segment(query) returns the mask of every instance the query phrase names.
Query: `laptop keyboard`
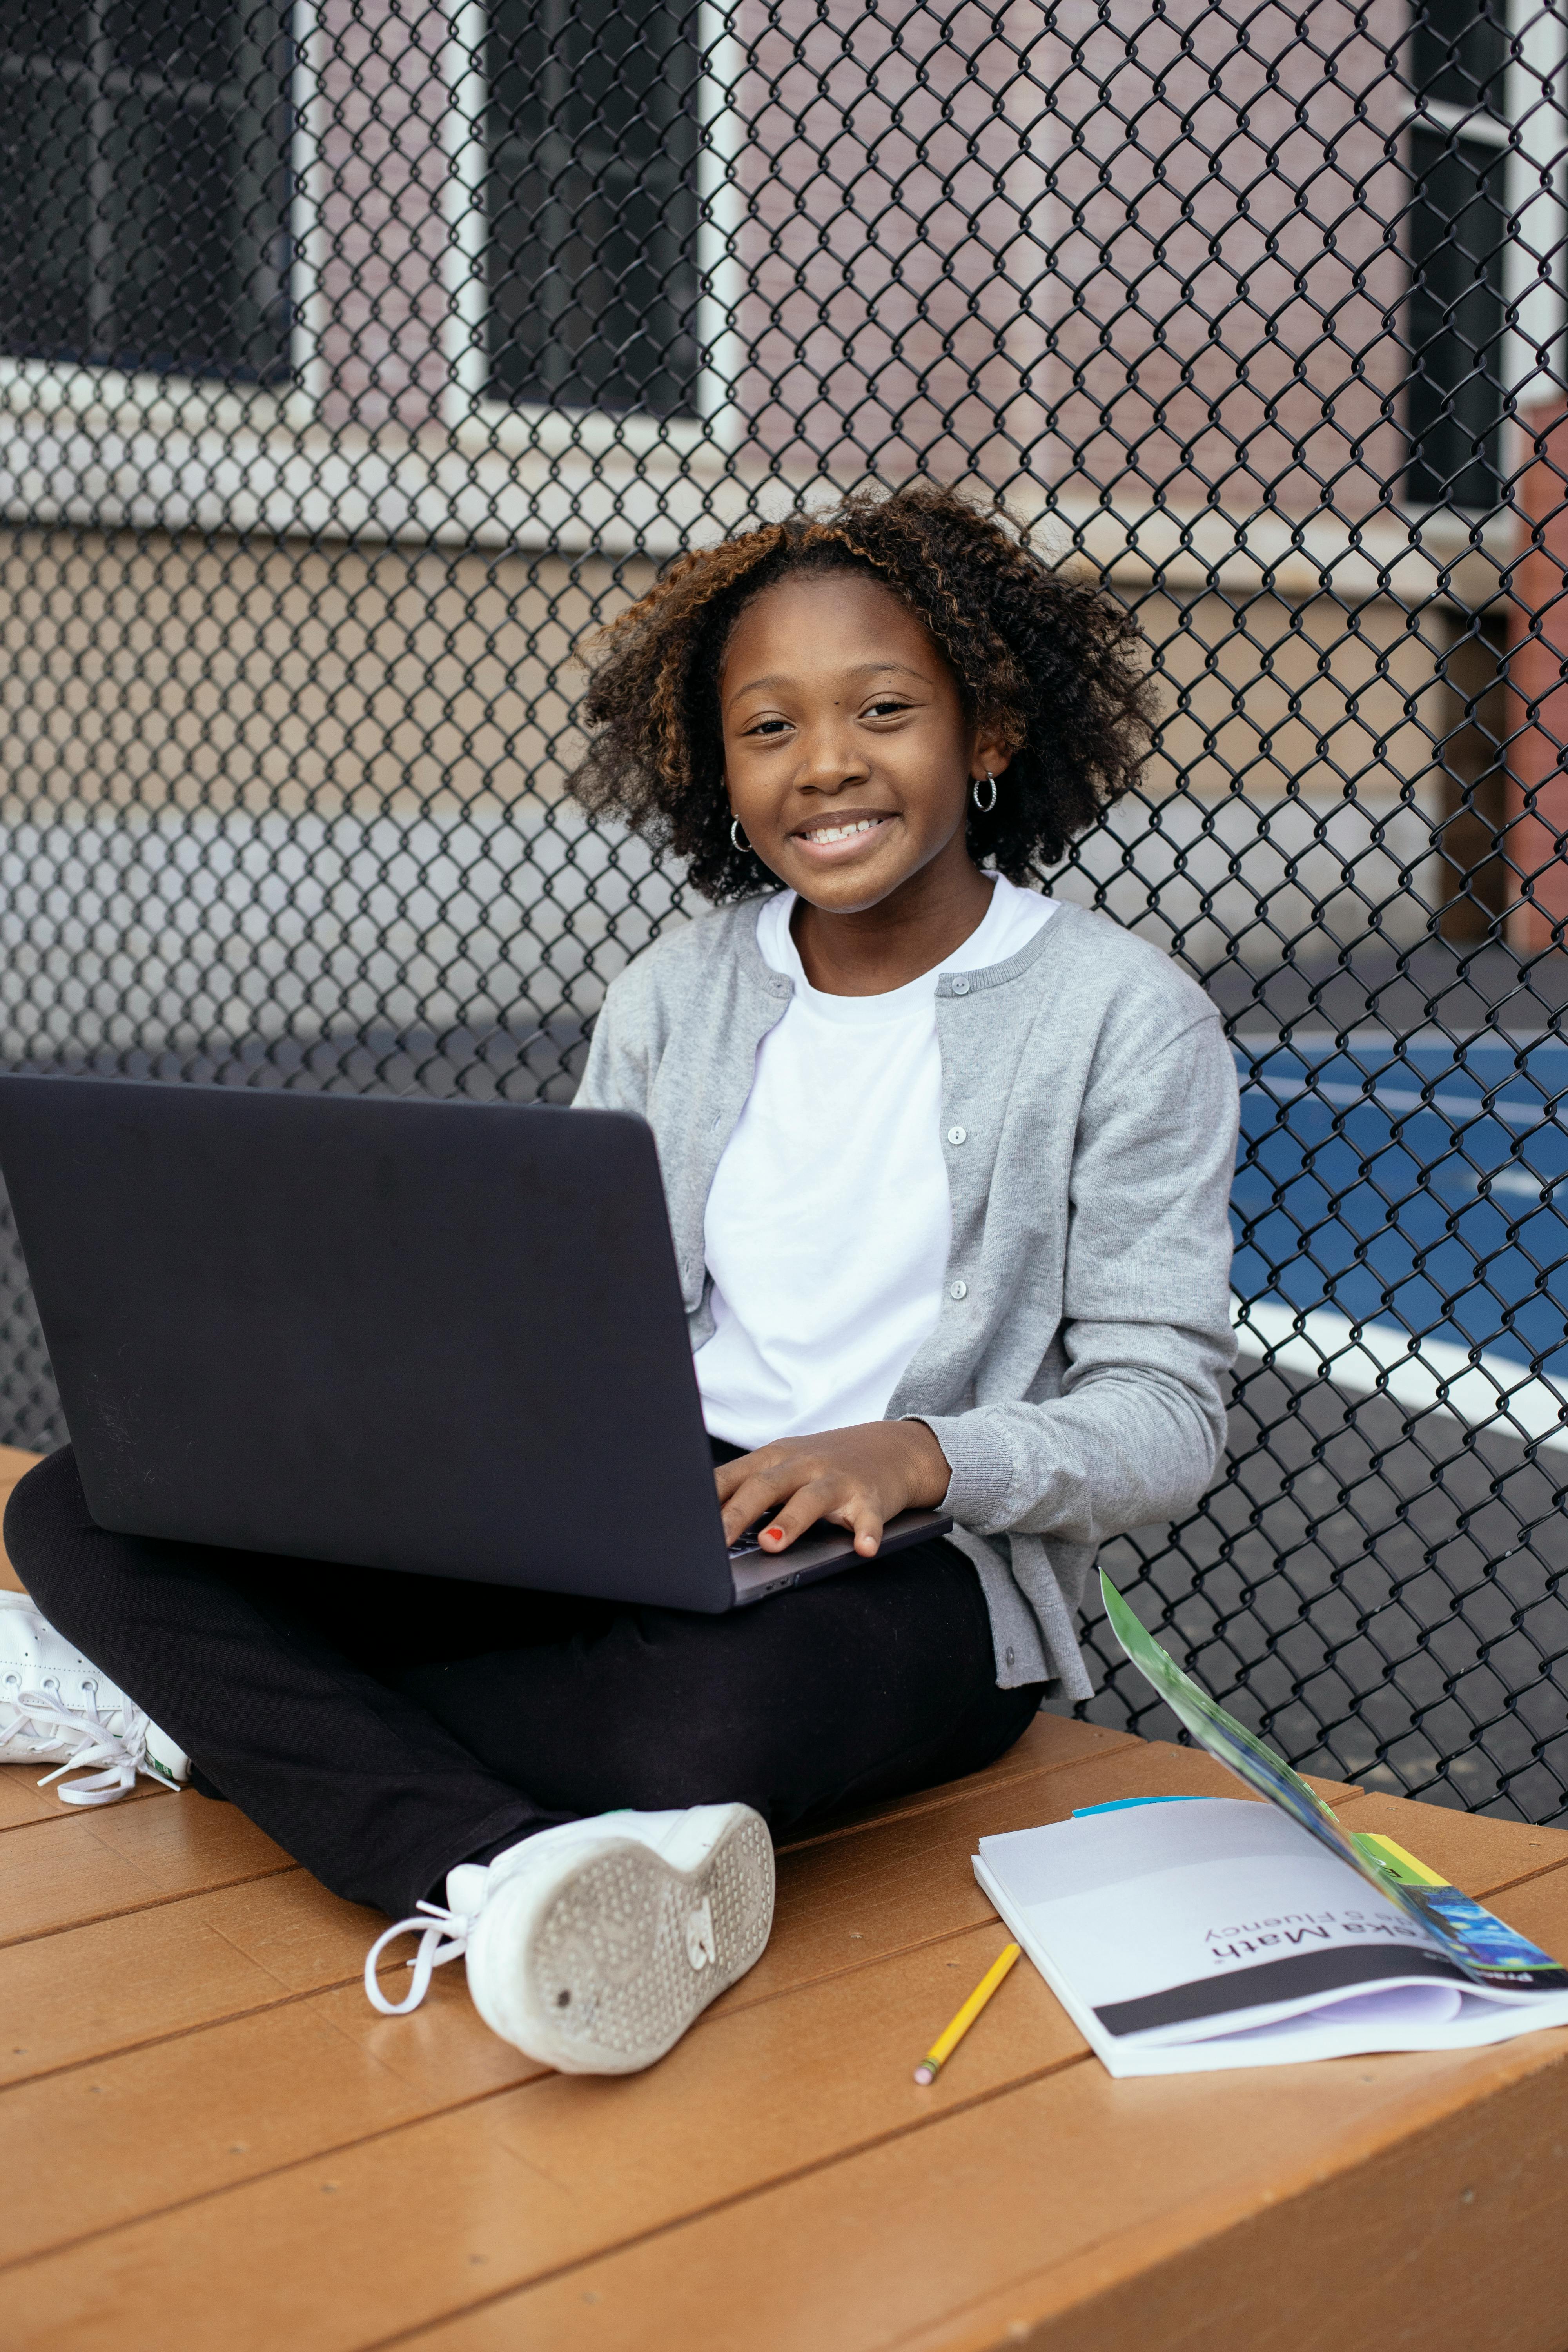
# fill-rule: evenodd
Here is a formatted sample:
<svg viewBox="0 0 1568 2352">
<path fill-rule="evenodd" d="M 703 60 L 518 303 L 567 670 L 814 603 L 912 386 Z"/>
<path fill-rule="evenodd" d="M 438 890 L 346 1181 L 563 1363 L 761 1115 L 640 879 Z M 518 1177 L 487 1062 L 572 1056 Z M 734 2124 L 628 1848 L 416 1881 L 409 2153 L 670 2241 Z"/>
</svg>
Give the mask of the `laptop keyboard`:
<svg viewBox="0 0 1568 2352">
<path fill-rule="evenodd" d="M 761 1519 L 727 1548 L 731 1561 L 761 1554 L 760 1534 L 763 1528 L 771 1523 L 771 1515 L 768 1518 Z M 825 1520 L 812 1524 L 796 1540 L 797 1544 L 812 1538 L 834 1536 L 847 1540 L 846 1531 Z M 778 1557 L 787 1559 L 788 1554 L 769 1554 L 761 1556 L 771 1558 Z"/>
</svg>

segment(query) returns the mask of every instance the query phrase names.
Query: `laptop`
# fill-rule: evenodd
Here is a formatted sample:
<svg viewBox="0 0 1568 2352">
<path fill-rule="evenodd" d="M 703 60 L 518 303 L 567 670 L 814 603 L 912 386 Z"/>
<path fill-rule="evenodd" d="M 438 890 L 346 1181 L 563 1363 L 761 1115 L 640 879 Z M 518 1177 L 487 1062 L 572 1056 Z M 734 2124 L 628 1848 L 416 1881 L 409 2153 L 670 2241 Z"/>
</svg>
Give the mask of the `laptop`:
<svg viewBox="0 0 1568 2352">
<path fill-rule="evenodd" d="M 600 1111 L 7 1074 L 0 1077 L 0 1161 L 89 1510 L 104 1528 L 195 1543 L 719 1613 L 856 1565 L 846 1531 L 819 1522 L 784 1554 L 763 1553 L 753 1531 L 725 1544 L 652 1134 L 635 1116 Z M 883 1554 L 948 1531 L 942 1513 L 910 1510 L 884 1530 Z"/>
</svg>

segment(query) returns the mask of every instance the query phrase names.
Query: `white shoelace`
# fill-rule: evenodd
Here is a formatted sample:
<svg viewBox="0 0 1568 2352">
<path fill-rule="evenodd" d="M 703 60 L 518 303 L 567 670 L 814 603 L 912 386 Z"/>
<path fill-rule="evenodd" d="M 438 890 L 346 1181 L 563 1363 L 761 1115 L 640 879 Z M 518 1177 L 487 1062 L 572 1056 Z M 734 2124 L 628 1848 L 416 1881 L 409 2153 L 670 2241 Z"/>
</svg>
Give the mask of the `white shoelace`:
<svg viewBox="0 0 1568 2352">
<path fill-rule="evenodd" d="M 41 1739 L 58 1730 L 77 1734 L 77 1744 L 70 1756 L 37 1782 L 40 1789 L 81 1768 L 101 1767 L 84 1779 L 61 1787 L 57 1793 L 64 1803 L 96 1807 L 117 1801 L 134 1787 L 141 1761 L 139 1753 L 95 1718 L 67 1708 L 47 1692 L 19 1692 L 13 1703 L 16 1727 L 28 1727 Z"/>
<path fill-rule="evenodd" d="M 427 1916 L 411 1917 L 388 1927 L 374 1943 L 364 1962 L 364 1989 L 373 2006 L 384 2016 L 407 2014 L 423 2001 L 434 1969 L 464 1955 L 472 1921 L 466 1916 L 421 1901 L 416 1912 Z M 395 2004 L 380 1990 L 375 1965 L 387 1944 L 406 1933 L 418 1933 L 421 1940 L 416 1954 L 405 1965 L 414 1971 L 413 1984 L 406 1999 Z"/>
</svg>

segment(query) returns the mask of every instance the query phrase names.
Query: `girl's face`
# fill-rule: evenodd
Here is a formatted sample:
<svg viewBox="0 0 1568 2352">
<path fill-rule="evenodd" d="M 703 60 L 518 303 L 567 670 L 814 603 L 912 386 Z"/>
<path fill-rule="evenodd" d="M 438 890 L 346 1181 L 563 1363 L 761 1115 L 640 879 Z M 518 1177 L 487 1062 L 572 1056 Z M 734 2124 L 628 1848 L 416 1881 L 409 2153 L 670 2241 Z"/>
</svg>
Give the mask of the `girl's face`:
<svg viewBox="0 0 1568 2352">
<path fill-rule="evenodd" d="M 890 592 L 865 573 L 847 571 L 788 575 L 743 608 L 726 651 L 720 685 L 727 790 L 742 829 L 764 864 L 807 903 L 832 913 L 854 913 L 877 905 L 935 864 L 960 863 L 973 873 L 963 833 L 970 784 L 988 770 L 1000 775 L 1008 754 L 966 720 L 954 675 L 921 625 Z"/>
</svg>

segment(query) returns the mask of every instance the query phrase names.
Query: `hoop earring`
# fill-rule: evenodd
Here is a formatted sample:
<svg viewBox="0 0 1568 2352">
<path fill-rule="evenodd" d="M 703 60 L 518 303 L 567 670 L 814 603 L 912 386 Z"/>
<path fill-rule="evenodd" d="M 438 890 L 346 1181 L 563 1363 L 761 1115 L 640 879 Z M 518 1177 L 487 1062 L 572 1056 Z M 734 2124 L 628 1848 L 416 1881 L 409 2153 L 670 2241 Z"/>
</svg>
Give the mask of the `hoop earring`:
<svg viewBox="0 0 1568 2352">
<path fill-rule="evenodd" d="M 987 770 L 984 781 L 989 788 L 989 798 L 983 800 L 981 796 L 981 782 L 978 778 L 973 781 L 972 794 L 974 807 L 980 814 L 989 814 L 995 806 L 997 795 L 997 786 L 995 777 Z"/>
<path fill-rule="evenodd" d="M 740 825 L 740 821 L 737 816 L 732 816 L 730 828 L 730 836 L 733 849 L 739 854 L 745 854 L 751 850 L 752 845 L 742 831 Z"/>
</svg>

